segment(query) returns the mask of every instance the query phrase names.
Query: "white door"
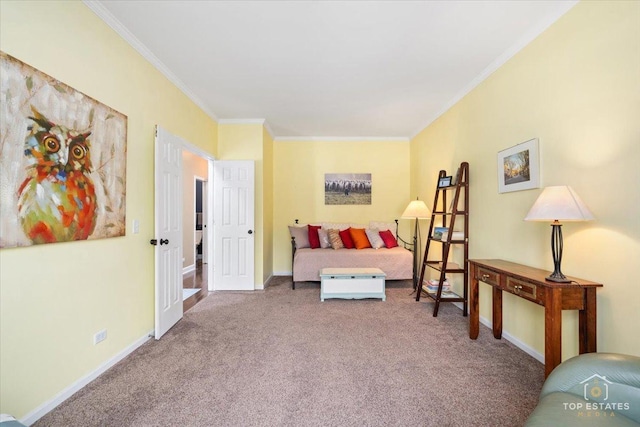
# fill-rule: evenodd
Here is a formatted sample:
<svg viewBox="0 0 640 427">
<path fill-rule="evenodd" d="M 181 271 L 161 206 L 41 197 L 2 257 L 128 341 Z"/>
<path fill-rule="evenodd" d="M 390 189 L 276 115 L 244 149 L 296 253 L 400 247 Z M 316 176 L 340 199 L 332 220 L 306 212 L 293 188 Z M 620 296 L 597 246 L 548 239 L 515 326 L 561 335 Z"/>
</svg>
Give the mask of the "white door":
<svg viewBox="0 0 640 427">
<path fill-rule="evenodd" d="M 155 338 L 158 339 L 183 317 L 182 276 L 182 146 L 179 138 L 156 125 L 155 156 L 155 239 L 150 242 L 156 243 L 155 250 Z"/>
<path fill-rule="evenodd" d="M 214 190 L 214 243 L 213 247 L 214 271 L 213 285 L 215 290 L 254 290 L 254 196 L 255 190 L 253 161 L 215 161 L 213 182 Z"/>
<path fill-rule="evenodd" d="M 202 185 L 202 222 L 203 220 L 202 229 L 202 256 L 203 264 L 208 264 L 208 246 L 209 246 L 207 229 L 208 225 L 207 223 L 208 215 L 208 202 L 207 198 L 208 190 L 208 182 L 203 180 Z"/>
</svg>

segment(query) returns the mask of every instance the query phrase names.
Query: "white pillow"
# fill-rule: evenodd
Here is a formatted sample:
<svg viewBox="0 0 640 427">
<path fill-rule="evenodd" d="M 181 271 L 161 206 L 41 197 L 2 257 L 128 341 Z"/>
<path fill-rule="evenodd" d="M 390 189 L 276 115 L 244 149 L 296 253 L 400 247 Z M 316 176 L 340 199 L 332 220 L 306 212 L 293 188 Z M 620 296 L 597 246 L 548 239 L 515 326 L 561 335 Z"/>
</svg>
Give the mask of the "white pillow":
<svg viewBox="0 0 640 427">
<path fill-rule="evenodd" d="M 396 223 L 394 222 L 388 223 L 390 222 L 370 221 L 369 226 L 369 228 L 374 229 L 374 228 L 379 230 L 377 231 L 383 231 L 387 230 L 391 231 L 395 236 L 396 232 Z"/>
<path fill-rule="evenodd" d="M 379 230 L 378 229 L 366 228 L 365 232 L 368 238 L 372 248 L 377 249 L 384 247 L 384 243 L 382 239 L 379 234 Z"/>
<path fill-rule="evenodd" d="M 308 227 L 309 226 L 305 225 L 300 227 L 296 226 L 288 226 L 290 232 L 290 236 L 296 239 L 294 241 L 297 249 L 308 248 L 310 247 L 310 244 L 308 236 Z"/>
<path fill-rule="evenodd" d="M 320 242 L 320 247 L 323 248 L 331 248 L 331 243 L 328 234 L 328 230 L 326 229 L 321 228 L 319 229 L 318 230 L 318 234 Z"/>
</svg>

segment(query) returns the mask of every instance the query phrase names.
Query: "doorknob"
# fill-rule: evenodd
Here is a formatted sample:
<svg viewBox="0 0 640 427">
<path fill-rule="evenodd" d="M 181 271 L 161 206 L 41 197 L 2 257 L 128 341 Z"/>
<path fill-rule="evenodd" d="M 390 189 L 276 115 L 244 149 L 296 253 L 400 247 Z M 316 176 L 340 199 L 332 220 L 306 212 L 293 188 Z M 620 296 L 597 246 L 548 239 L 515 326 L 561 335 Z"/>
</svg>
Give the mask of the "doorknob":
<svg viewBox="0 0 640 427">
<path fill-rule="evenodd" d="M 253 234 L 253 230 L 248 230 L 248 234 Z"/>
<path fill-rule="evenodd" d="M 169 244 L 169 240 L 167 239 L 160 239 L 160 245 L 167 244 Z"/>
<path fill-rule="evenodd" d="M 155 244 L 156 246 L 158 242 L 157 239 L 151 239 L 150 242 L 150 244 L 155 246 Z"/>
</svg>

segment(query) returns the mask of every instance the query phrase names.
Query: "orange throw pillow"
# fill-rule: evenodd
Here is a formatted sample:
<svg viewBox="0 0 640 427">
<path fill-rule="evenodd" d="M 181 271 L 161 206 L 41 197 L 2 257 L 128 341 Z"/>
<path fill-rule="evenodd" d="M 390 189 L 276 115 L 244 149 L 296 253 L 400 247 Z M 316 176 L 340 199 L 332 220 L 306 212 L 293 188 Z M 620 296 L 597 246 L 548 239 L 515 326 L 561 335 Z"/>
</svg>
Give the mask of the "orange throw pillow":
<svg viewBox="0 0 640 427">
<path fill-rule="evenodd" d="M 371 248 L 371 245 L 366 234 L 365 229 L 354 228 L 350 228 L 349 231 L 353 242 L 356 249 Z"/>
</svg>

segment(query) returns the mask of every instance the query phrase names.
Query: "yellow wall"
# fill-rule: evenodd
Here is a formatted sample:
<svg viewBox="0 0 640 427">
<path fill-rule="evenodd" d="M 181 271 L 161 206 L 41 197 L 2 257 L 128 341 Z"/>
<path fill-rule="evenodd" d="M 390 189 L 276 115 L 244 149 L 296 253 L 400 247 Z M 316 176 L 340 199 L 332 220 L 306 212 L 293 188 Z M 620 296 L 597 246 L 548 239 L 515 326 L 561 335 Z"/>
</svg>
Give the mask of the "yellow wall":
<svg viewBox="0 0 640 427">
<path fill-rule="evenodd" d="M 263 157 L 264 161 L 263 180 L 263 232 L 263 272 L 262 281 L 266 284 L 273 273 L 273 215 L 274 197 L 273 172 L 274 168 L 273 153 L 274 144 L 273 139 L 267 129 L 263 129 Z"/>
<path fill-rule="evenodd" d="M 522 221 L 542 189 L 501 194 L 497 192 L 497 152 L 534 137 L 539 138 L 542 186 L 570 184 L 590 208 L 597 220 L 587 223 L 568 223 L 563 226 L 564 242 L 563 273 L 604 283 L 605 287 L 598 291 L 598 350 L 640 355 L 640 339 L 635 326 L 640 322 L 640 287 L 637 282 L 636 264 L 640 257 L 640 201 L 638 190 L 640 169 L 640 2 L 581 2 L 453 107 L 412 140 L 412 186 L 425 200 L 432 201 L 437 169 L 455 169 L 462 160 L 469 160 L 471 181 L 470 258 L 500 258 L 552 270 L 549 224 Z M 507 294 L 504 300 L 504 330 L 544 355 L 543 308 Z M 577 312 L 563 314 L 563 360 L 577 354 Z M 489 286 L 481 285 L 481 316 L 491 319 Z"/>
<path fill-rule="evenodd" d="M 221 123 L 218 128 L 218 147 L 220 160 L 255 160 L 255 234 L 254 249 L 255 259 L 254 263 L 255 271 L 255 289 L 261 289 L 264 285 L 264 276 L 270 274 L 271 269 L 266 269 L 263 260 L 265 253 L 264 244 L 266 236 L 265 217 L 265 208 L 270 202 L 268 201 L 270 185 L 265 183 L 265 170 L 269 171 L 269 167 L 265 167 L 265 153 L 264 128 L 262 123 Z M 270 250 L 267 250 L 267 256 L 269 256 Z M 265 199 L 265 188 L 267 192 Z"/>
<path fill-rule="evenodd" d="M 291 273 L 291 252 L 290 237 L 287 226 L 294 224 L 295 219 L 299 219 L 301 224 L 320 222 L 342 222 L 367 224 L 371 221 L 392 221 L 399 218 L 413 196 L 409 192 L 409 142 L 403 141 L 275 141 L 274 148 L 274 238 L 274 273 L 279 274 Z M 324 205 L 324 181 L 326 173 L 372 173 L 372 205 Z M 411 228 L 405 224 L 406 220 L 401 220 L 401 231 L 406 231 Z M 404 233 L 405 240 L 410 236 Z"/>
<path fill-rule="evenodd" d="M 1 1 L 0 49 L 128 116 L 127 175 L 127 233 L 125 237 L 0 250 L 0 411 L 23 417 L 146 335 L 154 326 L 154 249 L 148 242 L 153 236 L 153 178 L 154 126 L 158 124 L 212 154 L 216 154 L 217 124 L 203 112 L 82 3 L 65 1 L 31 2 Z M 107 340 L 94 347 L 92 334 L 104 328 L 108 330 Z M 140 234 L 131 234 L 132 219 L 140 219 Z M 44 24 L 54 22 L 56 29 Z"/>
</svg>

